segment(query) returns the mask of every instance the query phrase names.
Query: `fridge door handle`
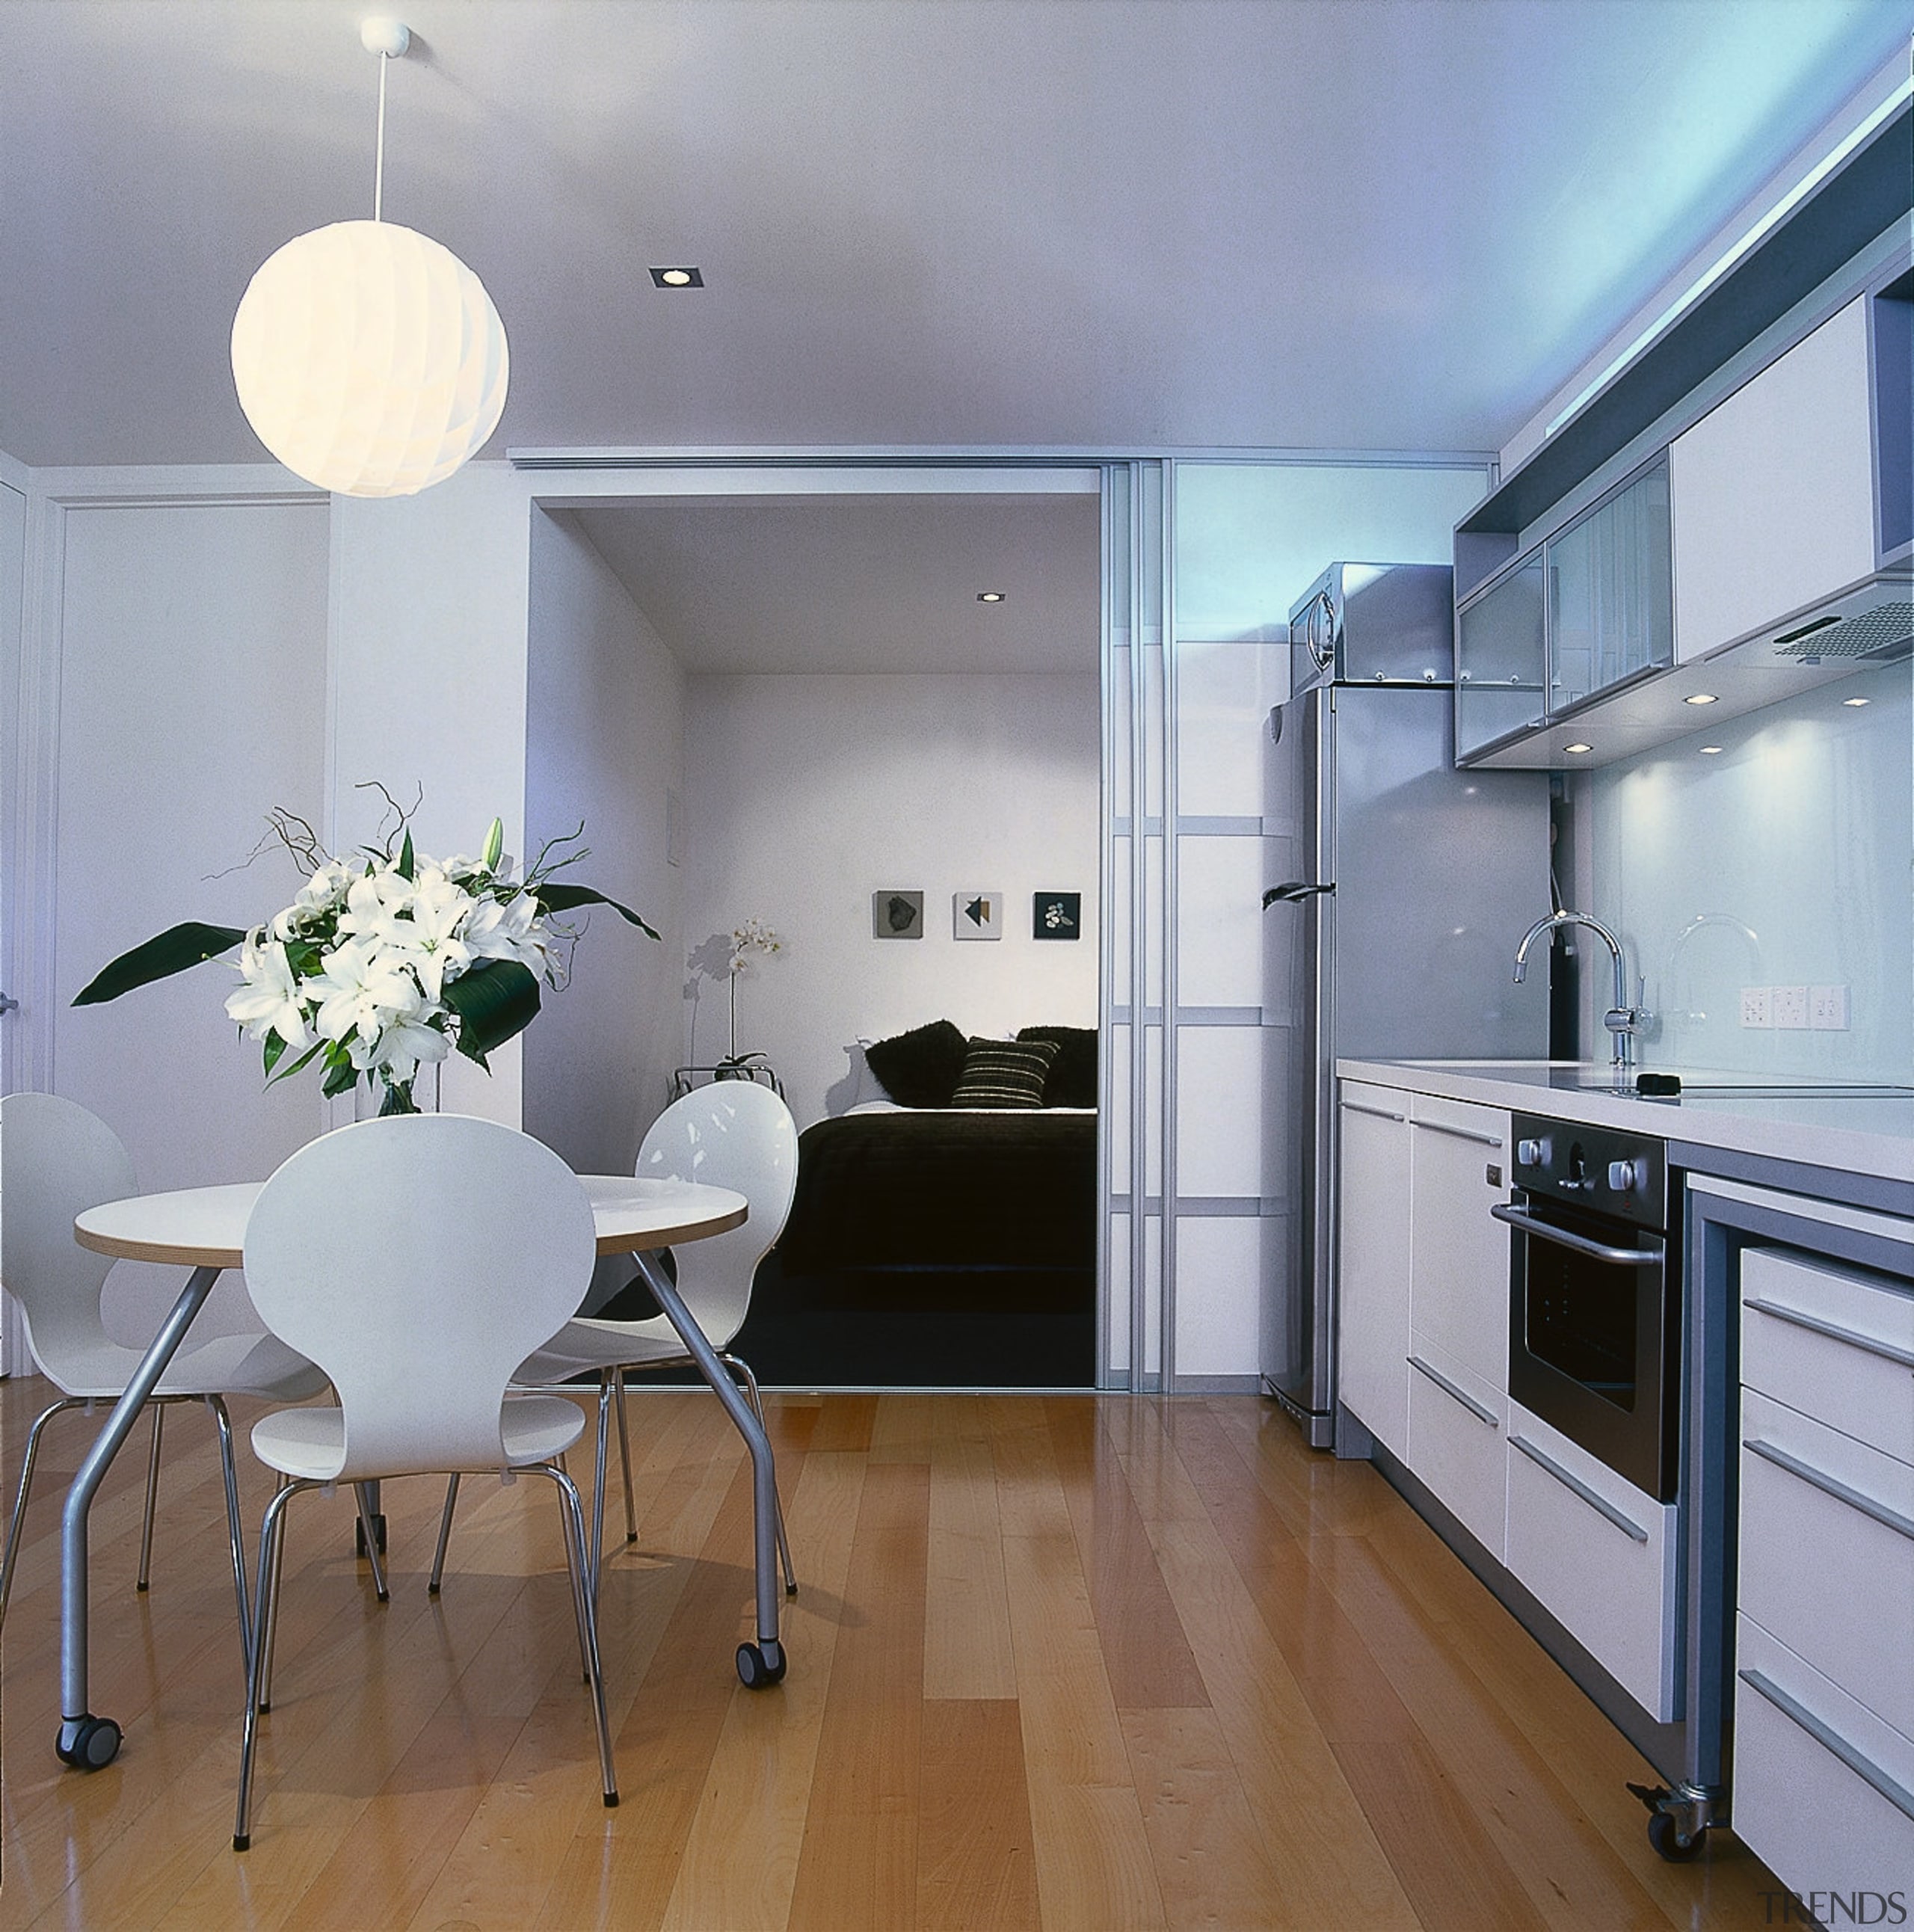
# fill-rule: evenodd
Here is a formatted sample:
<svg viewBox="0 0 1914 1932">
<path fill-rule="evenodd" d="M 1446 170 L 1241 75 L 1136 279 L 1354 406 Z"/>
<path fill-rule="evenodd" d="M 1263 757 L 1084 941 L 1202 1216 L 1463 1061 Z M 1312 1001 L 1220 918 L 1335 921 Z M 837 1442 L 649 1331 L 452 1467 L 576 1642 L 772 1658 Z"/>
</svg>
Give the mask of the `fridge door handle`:
<svg viewBox="0 0 1914 1932">
<path fill-rule="evenodd" d="M 1270 887 L 1264 892 L 1262 902 L 1265 910 L 1277 903 L 1299 903 L 1312 896 L 1333 895 L 1336 889 L 1334 883 L 1311 883 L 1302 881 L 1290 881 Z"/>
</svg>

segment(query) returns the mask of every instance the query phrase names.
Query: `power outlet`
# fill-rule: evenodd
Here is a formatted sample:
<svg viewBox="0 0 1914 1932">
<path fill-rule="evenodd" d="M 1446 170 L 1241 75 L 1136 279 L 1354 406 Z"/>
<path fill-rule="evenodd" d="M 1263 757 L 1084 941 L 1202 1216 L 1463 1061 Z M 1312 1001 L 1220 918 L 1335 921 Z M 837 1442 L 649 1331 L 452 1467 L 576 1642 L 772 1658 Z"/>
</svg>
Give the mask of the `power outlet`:
<svg viewBox="0 0 1914 1932">
<path fill-rule="evenodd" d="M 1771 1009 L 1774 1028 L 1780 1030 L 1808 1030 L 1810 1024 L 1809 988 L 1804 985 L 1775 987 L 1771 989 Z"/>
<path fill-rule="evenodd" d="M 1740 1025 L 1744 1028 L 1771 1028 L 1773 1025 L 1770 988 L 1765 987 L 1743 987 L 1740 996 Z"/>
<path fill-rule="evenodd" d="M 1846 1030 L 1851 1025 L 1850 988 L 1844 985 L 1812 986 L 1809 990 L 1810 1025 L 1814 1030 Z"/>
</svg>

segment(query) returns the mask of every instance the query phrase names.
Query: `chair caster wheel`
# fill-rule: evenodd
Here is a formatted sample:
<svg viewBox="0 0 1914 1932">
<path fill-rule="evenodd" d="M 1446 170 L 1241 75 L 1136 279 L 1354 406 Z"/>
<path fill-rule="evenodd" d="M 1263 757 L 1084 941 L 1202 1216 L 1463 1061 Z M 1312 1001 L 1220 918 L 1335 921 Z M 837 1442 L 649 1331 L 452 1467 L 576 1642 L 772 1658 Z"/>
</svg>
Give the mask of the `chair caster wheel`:
<svg viewBox="0 0 1914 1932">
<path fill-rule="evenodd" d="M 1657 1812 L 1650 1816 L 1647 1828 L 1651 1846 L 1663 1860 L 1671 1862 L 1687 1862 L 1694 1858 L 1701 1851 L 1706 1834 L 1705 1828 L 1685 1838 L 1678 1832 L 1674 1818 L 1666 1812 Z"/>
<path fill-rule="evenodd" d="M 773 1640 L 761 1646 L 752 1642 L 740 1645 L 736 1654 L 736 1665 L 740 1681 L 746 1688 L 755 1690 L 768 1688 L 781 1682 L 786 1673 L 787 1660 L 781 1644 Z"/>
<path fill-rule="evenodd" d="M 104 1768 L 116 1757 L 122 1738 L 122 1730 L 113 1720 L 89 1715 L 62 1723 L 56 1738 L 56 1754 L 68 1766 L 88 1772 Z"/>
</svg>

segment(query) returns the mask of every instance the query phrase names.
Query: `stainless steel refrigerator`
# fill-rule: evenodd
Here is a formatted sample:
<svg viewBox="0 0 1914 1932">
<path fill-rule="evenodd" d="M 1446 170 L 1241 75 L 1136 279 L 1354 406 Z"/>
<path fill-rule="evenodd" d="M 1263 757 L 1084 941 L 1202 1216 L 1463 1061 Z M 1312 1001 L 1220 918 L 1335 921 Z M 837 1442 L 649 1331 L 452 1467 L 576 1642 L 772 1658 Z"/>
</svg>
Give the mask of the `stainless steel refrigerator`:
<svg viewBox="0 0 1914 1932">
<path fill-rule="evenodd" d="M 1334 1406 L 1336 1122 L 1335 1064 L 1338 1058 L 1540 1058 L 1547 1046 L 1546 975 L 1517 987 L 1511 977 L 1515 946 L 1531 923 L 1550 910 L 1548 775 L 1453 768 L 1453 574 L 1447 566 L 1341 564 L 1326 570 L 1291 613 L 1292 694 L 1270 713 L 1265 760 L 1265 1028 L 1273 1028 L 1273 1089 L 1265 1145 L 1277 1225 L 1264 1249 L 1260 1365 L 1264 1384 L 1322 1448 L 1332 1442 Z"/>
</svg>

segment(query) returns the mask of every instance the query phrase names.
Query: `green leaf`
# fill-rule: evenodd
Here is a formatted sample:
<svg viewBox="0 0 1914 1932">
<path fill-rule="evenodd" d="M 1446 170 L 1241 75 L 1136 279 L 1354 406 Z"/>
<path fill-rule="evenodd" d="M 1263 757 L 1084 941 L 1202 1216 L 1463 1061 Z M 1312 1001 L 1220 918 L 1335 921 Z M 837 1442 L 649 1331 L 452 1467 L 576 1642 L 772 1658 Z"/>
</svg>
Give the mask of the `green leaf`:
<svg viewBox="0 0 1914 1932">
<path fill-rule="evenodd" d="M 74 1006 L 106 1003 L 140 986 L 170 976 L 227 951 L 244 940 L 247 930 L 190 921 L 173 927 L 115 959 L 74 997 Z"/>
<path fill-rule="evenodd" d="M 337 1097 L 351 1090 L 357 1083 L 358 1074 L 348 1058 L 341 1064 L 329 1065 L 322 1088 L 322 1096 L 328 1098 Z"/>
<path fill-rule="evenodd" d="M 416 862 L 413 844 L 409 828 L 405 833 L 396 869 L 400 877 L 410 881 L 416 877 Z"/>
<path fill-rule="evenodd" d="M 549 913 L 560 913 L 589 904 L 604 904 L 656 940 L 661 935 L 636 912 L 593 889 L 575 884 L 542 881 L 531 890 L 543 910 Z"/>
<path fill-rule="evenodd" d="M 516 962 L 494 959 L 482 962 L 443 986 L 444 1003 L 459 1017 L 459 1052 L 483 1066 L 485 1054 L 520 1032 L 540 1011 L 540 992 L 538 979 L 527 968 Z"/>
<path fill-rule="evenodd" d="M 292 1062 L 281 1067 L 268 1082 L 268 1084 L 276 1084 L 298 1072 L 324 1050 L 326 1042 L 322 1041 L 316 1043 Z"/>
<path fill-rule="evenodd" d="M 488 872 L 496 869 L 502 856 L 503 834 L 502 819 L 495 817 L 488 830 L 482 855 L 481 865 Z"/>
<path fill-rule="evenodd" d="M 262 1057 L 265 1072 L 269 1076 L 286 1049 L 287 1042 L 275 1031 L 268 1031 L 264 1039 Z"/>
</svg>

